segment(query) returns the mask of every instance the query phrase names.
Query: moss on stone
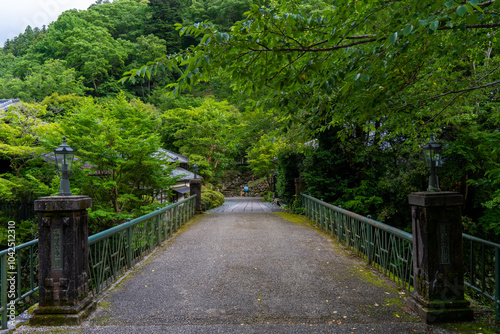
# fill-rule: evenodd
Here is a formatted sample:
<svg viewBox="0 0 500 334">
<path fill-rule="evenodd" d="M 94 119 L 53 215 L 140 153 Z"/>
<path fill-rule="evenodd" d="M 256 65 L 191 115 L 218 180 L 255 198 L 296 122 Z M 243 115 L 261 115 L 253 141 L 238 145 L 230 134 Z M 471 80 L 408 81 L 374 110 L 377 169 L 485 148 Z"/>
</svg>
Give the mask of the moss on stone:
<svg viewBox="0 0 500 334">
<path fill-rule="evenodd" d="M 38 307 L 39 303 L 37 303 L 33 305 L 27 310 L 27 313 L 32 315 L 33 313 L 34 315 L 34 310 Z"/>
</svg>

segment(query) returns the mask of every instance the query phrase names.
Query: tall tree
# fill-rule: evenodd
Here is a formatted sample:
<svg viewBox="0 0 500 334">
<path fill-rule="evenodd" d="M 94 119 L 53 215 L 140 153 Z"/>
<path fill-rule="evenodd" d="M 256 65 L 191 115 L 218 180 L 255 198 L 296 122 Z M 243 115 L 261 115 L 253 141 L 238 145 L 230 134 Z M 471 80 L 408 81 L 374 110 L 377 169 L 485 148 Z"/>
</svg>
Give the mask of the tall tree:
<svg viewBox="0 0 500 334">
<path fill-rule="evenodd" d="M 133 215 L 133 211 L 152 204 L 155 199 L 153 195 L 155 190 L 168 189 L 174 183 L 170 175 L 172 167 L 157 154 L 160 144 L 159 128 L 160 122 L 155 109 L 136 100 L 128 102 L 123 94 L 100 103 L 89 98 L 61 122 L 61 131 L 47 140 L 47 145 L 55 145 L 63 134 L 67 135 L 69 145 L 77 150 L 80 161 L 88 163 L 84 173 L 74 185 L 80 187 L 82 192 L 92 196 L 93 202 L 91 217 L 95 222 L 100 222 L 94 228 L 102 229 Z"/>
<path fill-rule="evenodd" d="M 186 66 L 186 70 L 173 87 L 175 94 L 201 80 L 209 80 L 213 73 L 222 70 L 236 89 L 248 95 L 265 92 L 257 97 L 261 102 L 273 103 L 294 118 L 315 129 L 343 124 L 347 124 L 342 131 L 343 135 L 348 135 L 354 122 L 371 129 L 377 121 L 383 125 L 398 124 L 392 130 L 416 137 L 425 136 L 452 117 L 450 105 L 462 102 L 461 98 L 469 92 L 479 89 L 488 89 L 500 83 L 497 78 L 499 57 L 489 57 L 489 70 L 485 67 L 481 76 L 470 76 L 475 61 L 476 67 L 485 63 L 485 52 L 472 54 L 474 45 L 483 45 L 483 52 L 491 41 L 495 53 L 495 28 L 500 27 L 497 12 L 500 6 L 497 2 L 489 1 L 479 4 L 477 0 L 471 0 L 464 3 L 443 0 L 431 2 L 401 1 L 384 2 L 371 0 L 362 1 L 338 0 L 311 15 L 298 2 L 288 1 L 266 7 L 252 6 L 247 19 L 236 23 L 230 33 L 222 32 L 209 22 L 179 28 L 182 34 L 202 37 L 200 44 L 175 57 L 166 55 L 162 63 L 178 63 Z M 154 70 L 156 63 L 151 63 L 149 69 Z"/>
<path fill-rule="evenodd" d="M 151 33 L 166 41 L 167 48 L 164 52 L 174 53 L 180 50 L 181 46 L 181 39 L 178 32 L 176 30 L 174 25 L 182 22 L 181 15 L 180 16 L 181 10 L 179 0 L 149 0 L 149 6 L 151 9 L 151 16 L 148 21 L 148 33 Z"/>
</svg>

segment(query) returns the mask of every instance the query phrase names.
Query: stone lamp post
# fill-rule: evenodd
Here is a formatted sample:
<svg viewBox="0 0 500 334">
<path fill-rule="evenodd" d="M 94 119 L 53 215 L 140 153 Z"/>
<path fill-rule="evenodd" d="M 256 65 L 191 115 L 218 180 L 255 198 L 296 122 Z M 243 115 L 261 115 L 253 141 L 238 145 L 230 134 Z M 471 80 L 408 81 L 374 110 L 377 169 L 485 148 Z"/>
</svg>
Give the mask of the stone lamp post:
<svg viewBox="0 0 500 334">
<path fill-rule="evenodd" d="M 91 198 L 86 196 L 74 196 L 70 193 L 68 176 L 72 173 L 71 168 L 74 155 L 74 151 L 68 146 L 63 137 L 63 144 L 55 150 L 58 169 L 62 176 L 59 196 L 41 197 L 35 201 L 35 210 L 38 214 L 39 248 L 39 305 L 30 321 L 31 325 L 78 325 L 95 307 L 95 303 L 89 294 L 88 253 L 88 216 L 87 209 L 91 207 Z"/>
<path fill-rule="evenodd" d="M 439 191 L 435 169 L 440 163 L 441 145 L 432 140 L 423 147 L 425 157 L 431 170 L 428 192 L 414 192 L 409 195 L 412 215 L 414 286 L 414 291 L 407 304 L 424 320 L 428 323 L 450 321 L 465 321 L 473 319 L 473 312 L 464 296 L 464 270 L 462 246 L 462 233 L 461 210 L 463 202 L 463 197 L 460 193 Z"/>
</svg>

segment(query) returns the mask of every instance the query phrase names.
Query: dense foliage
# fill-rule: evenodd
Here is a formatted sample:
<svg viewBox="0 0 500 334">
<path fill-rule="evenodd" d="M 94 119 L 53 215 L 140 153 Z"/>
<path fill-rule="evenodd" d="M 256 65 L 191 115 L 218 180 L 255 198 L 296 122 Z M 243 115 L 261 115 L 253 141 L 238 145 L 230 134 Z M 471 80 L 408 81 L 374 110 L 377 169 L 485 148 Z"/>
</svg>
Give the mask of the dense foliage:
<svg viewBox="0 0 500 334">
<path fill-rule="evenodd" d="M 292 129 L 299 123 L 302 137 L 286 145 L 318 138 L 320 147 L 304 152 L 305 156 L 303 171 L 311 192 L 327 200 L 399 226 L 408 226 L 402 216 L 407 214 L 406 194 L 412 190 L 425 189 L 425 173 L 419 155 L 419 147 L 425 143 L 433 131 L 446 146 L 442 180 L 442 189 L 462 191 L 466 200 L 464 213 L 470 218 L 481 221 L 482 234 L 498 225 L 499 206 L 498 187 L 499 182 L 498 137 L 499 112 L 498 93 L 500 60 L 496 32 L 500 25 L 499 4 L 493 1 L 479 2 L 475 0 L 465 1 L 360 1 L 338 0 L 312 9 L 307 1 L 283 1 L 264 6 L 253 5 L 244 20 L 235 23 L 228 32 L 208 22 L 192 25 L 177 25 L 181 34 L 201 38 L 200 43 L 179 54 L 166 56 L 128 74 L 128 78 L 155 72 L 160 65 L 172 68 L 181 65 L 186 69 L 176 82 L 170 85 L 173 97 L 216 75 L 224 77 L 236 90 L 255 102 L 255 106 L 263 109 L 274 108 L 284 128 Z M 289 177 L 278 173 L 278 180 Z M 282 188 L 283 197 L 290 192 Z"/>
<path fill-rule="evenodd" d="M 93 218 L 97 226 L 105 227 L 153 205 L 153 191 L 172 182 L 164 178 L 151 154 L 159 146 L 188 156 L 208 182 L 219 184 L 226 173 L 245 161 L 257 177 L 271 181 L 277 172 L 277 191 L 282 200 L 294 205 L 294 179 L 301 176 L 310 195 L 407 230 L 410 217 L 406 196 L 412 191 L 426 190 L 427 174 L 419 150 L 433 132 L 444 147 L 443 167 L 438 171 L 442 189 L 457 191 L 464 195 L 464 225 L 468 233 L 500 241 L 500 110 L 499 106 L 500 64 L 498 36 L 500 4 L 494 1 L 419 1 L 335 0 L 330 2 L 306 0 L 263 1 L 231 0 L 116 0 L 111 3 L 100 1 L 85 11 L 67 11 L 47 27 L 27 29 L 0 49 L 0 98 L 21 98 L 24 103 L 12 108 L 0 122 L 0 152 L 4 162 L 0 167 L 0 199 L 11 202 L 57 192 L 57 179 L 51 176 L 54 168 L 43 159 L 44 148 L 53 147 L 64 133 L 91 167 L 75 173 L 74 191 L 89 194 L 96 198 Z"/>
</svg>

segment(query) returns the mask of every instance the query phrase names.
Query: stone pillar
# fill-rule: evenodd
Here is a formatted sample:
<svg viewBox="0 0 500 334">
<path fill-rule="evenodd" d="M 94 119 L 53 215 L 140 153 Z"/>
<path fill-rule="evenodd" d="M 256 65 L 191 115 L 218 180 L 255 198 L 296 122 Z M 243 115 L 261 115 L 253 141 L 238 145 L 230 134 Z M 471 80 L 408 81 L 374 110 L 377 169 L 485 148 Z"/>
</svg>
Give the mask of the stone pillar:
<svg viewBox="0 0 500 334">
<path fill-rule="evenodd" d="M 190 195 L 196 195 L 196 212 L 198 213 L 202 212 L 201 190 L 202 186 L 202 179 L 191 179 L 189 183 L 190 185 Z"/>
<path fill-rule="evenodd" d="M 78 325 L 95 307 L 95 303 L 89 293 L 88 256 L 88 217 L 87 208 L 91 207 L 91 198 L 86 196 L 54 196 L 38 198 L 35 202 L 35 210 L 38 214 L 39 248 L 39 305 L 29 323 L 35 325 Z"/>
<path fill-rule="evenodd" d="M 304 187 L 304 183 L 302 178 L 300 177 L 294 179 L 295 183 L 295 194 L 298 196 L 300 196 L 300 194 L 302 191 Z"/>
<path fill-rule="evenodd" d="M 447 321 L 463 321 L 472 320 L 473 312 L 464 296 L 464 271 L 462 245 L 462 234 L 461 211 L 463 199 L 461 194 L 453 192 L 417 192 L 409 195 L 409 202 L 412 211 L 413 249 L 414 283 L 414 293 L 408 300 L 408 305 L 424 320 L 428 323 Z"/>
</svg>

